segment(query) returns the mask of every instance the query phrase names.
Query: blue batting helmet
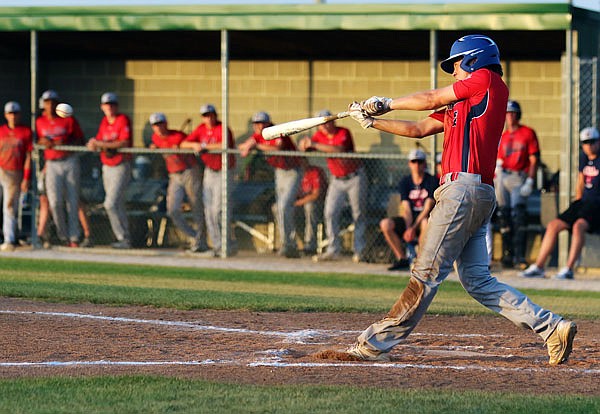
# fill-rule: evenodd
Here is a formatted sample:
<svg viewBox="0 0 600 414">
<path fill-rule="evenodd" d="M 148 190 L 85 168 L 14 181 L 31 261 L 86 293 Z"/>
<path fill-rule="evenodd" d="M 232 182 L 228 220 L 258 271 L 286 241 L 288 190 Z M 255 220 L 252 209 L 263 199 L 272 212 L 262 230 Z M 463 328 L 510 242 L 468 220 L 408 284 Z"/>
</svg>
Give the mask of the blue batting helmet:
<svg viewBox="0 0 600 414">
<path fill-rule="evenodd" d="M 441 62 L 441 68 L 446 72 L 452 74 L 454 62 L 458 60 L 463 59 L 460 66 L 465 71 L 471 73 L 483 67 L 494 64 L 500 64 L 500 55 L 499 50 L 495 42 L 487 36 L 475 34 L 464 36 L 454 42 L 451 48 L 450 55 L 448 58 Z"/>
</svg>

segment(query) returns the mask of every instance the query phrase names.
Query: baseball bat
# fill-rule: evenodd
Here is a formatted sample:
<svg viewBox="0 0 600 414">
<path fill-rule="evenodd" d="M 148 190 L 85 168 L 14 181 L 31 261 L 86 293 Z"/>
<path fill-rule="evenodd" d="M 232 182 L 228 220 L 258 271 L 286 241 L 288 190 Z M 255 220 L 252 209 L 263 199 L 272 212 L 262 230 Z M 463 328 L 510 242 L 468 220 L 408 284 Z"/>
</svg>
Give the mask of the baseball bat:
<svg viewBox="0 0 600 414">
<path fill-rule="evenodd" d="M 348 111 L 328 116 L 316 117 L 297 120 L 271 126 L 263 129 L 262 133 L 263 139 L 270 140 L 276 139 L 282 136 L 291 135 L 337 119 L 348 117 L 350 114 Z"/>
</svg>

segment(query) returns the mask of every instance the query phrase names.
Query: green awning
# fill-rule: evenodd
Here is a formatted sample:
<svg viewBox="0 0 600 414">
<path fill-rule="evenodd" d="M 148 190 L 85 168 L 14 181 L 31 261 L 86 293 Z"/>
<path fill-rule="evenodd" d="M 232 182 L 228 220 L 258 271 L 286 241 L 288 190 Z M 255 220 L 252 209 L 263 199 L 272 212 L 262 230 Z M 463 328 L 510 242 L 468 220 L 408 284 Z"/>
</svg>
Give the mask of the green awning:
<svg viewBox="0 0 600 414">
<path fill-rule="evenodd" d="M 279 5 L 229 5 L 86 7 L 0 7 L 0 31 L 115 31 L 138 30 L 152 31 L 173 30 L 397 30 L 563 30 L 571 28 L 573 8 L 568 3 L 542 4 L 341 4 Z"/>
</svg>

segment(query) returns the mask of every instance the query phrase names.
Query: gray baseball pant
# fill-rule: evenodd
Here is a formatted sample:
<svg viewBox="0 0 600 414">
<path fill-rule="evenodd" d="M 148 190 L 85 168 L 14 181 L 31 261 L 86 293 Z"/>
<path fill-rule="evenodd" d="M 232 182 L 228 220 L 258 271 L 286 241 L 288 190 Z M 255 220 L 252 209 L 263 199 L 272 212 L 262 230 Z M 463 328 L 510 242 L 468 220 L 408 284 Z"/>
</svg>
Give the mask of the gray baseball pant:
<svg viewBox="0 0 600 414">
<path fill-rule="evenodd" d="M 222 200 L 221 191 L 222 193 L 221 171 L 216 171 L 207 167 L 204 169 L 203 186 L 203 198 L 207 231 L 211 241 L 213 250 L 218 254 L 221 250 L 222 243 L 221 240 L 222 231 L 221 226 Z M 228 194 L 227 199 L 231 201 L 232 180 L 228 176 Z M 228 208 L 227 224 L 231 223 L 232 209 Z M 231 244 L 231 237 L 229 237 L 228 244 Z"/>
<path fill-rule="evenodd" d="M 327 252 L 338 253 L 342 250 L 342 241 L 339 235 L 340 231 L 340 218 L 344 204 L 347 198 L 351 208 L 354 226 L 354 253 L 360 256 L 365 246 L 366 216 L 365 218 L 367 194 L 367 179 L 363 168 L 360 168 L 354 177 L 346 180 L 336 178 L 332 179 L 326 194 L 324 215 L 326 228 L 326 232 L 329 243 L 327 248 Z"/>
<path fill-rule="evenodd" d="M 495 206 L 494 187 L 480 183 L 480 176 L 475 174 L 458 173 L 458 179 L 440 186 L 434 194 L 436 204 L 430 215 L 429 225 L 412 271 L 409 284 L 385 318 L 367 328 L 358 338 L 358 343 L 375 352 L 388 352 L 411 333 L 427 310 L 440 285 L 452 269 L 455 260 L 460 281 L 467 292 L 480 303 L 510 320 L 518 326 L 528 327 L 546 340 L 562 318 L 530 301 L 528 297 L 510 286 L 500 282 L 490 274 L 488 267 L 485 235 L 487 223 L 490 219 Z"/>
<path fill-rule="evenodd" d="M 47 160 L 46 165 L 46 192 L 52 216 L 56 229 L 58 238 L 62 241 L 78 242 L 80 235 L 78 213 L 80 178 L 80 161 L 78 155 L 71 155 L 59 160 Z"/>
<path fill-rule="evenodd" d="M 310 251 L 316 251 L 317 247 L 317 239 L 316 235 L 318 223 L 323 220 L 323 202 L 316 201 L 307 203 L 300 207 L 304 217 L 304 249 Z"/>
<path fill-rule="evenodd" d="M 3 214 L 3 229 L 4 243 L 9 243 L 14 244 L 16 241 L 17 215 L 20 197 L 20 186 L 23 176 L 23 172 L 6 170 L 0 168 L 0 184 L 1 188 L 0 197 L 2 198 Z"/>
<path fill-rule="evenodd" d="M 282 251 L 293 251 L 297 249 L 295 238 L 294 203 L 296 198 L 301 178 L 300 169 L 291 169 L 287 170 L 275 168 L 275 181 L 277 201 L 277 221 L 279 228 L 280 243 Z"/>
<path fill-rule="evenodd" d="M 103 204 L 108 216 L 112 230 L 117 240 L 131 242 L 126 206 L 126 202 L 125 193 L 131 179 L 131 166 L 130 162 L 126 161 L 118 165 L 114 166 L 103 165 L 102 170 L 102 175 L 105 192 L 105 199 Z"/>
<path fill-rule="evenodd" d="M 169 182 L 167 192 L 167 213 L 173 222 L 185 235 L 194 240 L 192 247 L 206 249 L 206 239 L 204 215 L 204 208 L 202 200 L 202 179 L 199 167 L 195 166 L 185 170 L 180 173 L 173 173 L 169 174 Z M 189 224 L 184 218 L 181 210 L 184 198 L 186 194 L 191 207 L 192 216 L 194 227 Z"/>
</svg>

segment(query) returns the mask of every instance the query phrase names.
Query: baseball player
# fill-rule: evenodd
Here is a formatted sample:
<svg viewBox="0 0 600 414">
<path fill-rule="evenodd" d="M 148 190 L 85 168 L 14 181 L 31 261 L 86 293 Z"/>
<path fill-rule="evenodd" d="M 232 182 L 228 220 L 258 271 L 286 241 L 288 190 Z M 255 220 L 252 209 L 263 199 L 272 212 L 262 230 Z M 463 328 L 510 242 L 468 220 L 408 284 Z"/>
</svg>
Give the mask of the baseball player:
<svg viewBox="0 0 600 414">
<path fill-rule="evenodd" d="M 117 153 L 117 149 L 132 146 L 131 130 L 130 121 L 127 115 L 119 113 L 118 98 L 116 94 L 111 92 L 106 92 L 101 97 L 101 103 L 100 107 L 104 115 L 99 127 L 96 137 L 89 140 L 86 146 L 92 151 L 100 151 L 100 157 L 102 164 L 102 178 L 105 191 L 105 199 L 103 204 L 108 216 L 112 230 L 117 240 L 110 245 L 116 249 L 131 249 L 131 239 L 125 201 L 125 193 L 131 178 L 131 154 Z"/>
<path fill-rule="evenodd" d="M 409 269 L 410 264 L 406 252 L 406 243 L 415 243 L 418 237 L 419 242 L 425 233 L 429 215 L 435 203 L 433 194 L 438 185 L 436 179 L 426 172 L 426 155 L 420 148 L 411 151 L 408 155 L 410 174 L 402 178 L 398 187 L 401 198 L 402 215 L 397 217 L 385 218 L 380 221 L 380 227 L 385 238 L 396 258 L 392 265 L 387 269 L 390 271 Z"/>
<path fill-rule="evenodd" d="M 43 113 L 36 120 L 36 131 L 38 138 L 38 143 L 46 148 L 44 152 L 46 174 L 45 175 L 46 195 L 48 199 L 51 214 L 56 227 L 57 235 L 61 242 L 69 247 L 77 247 L 80 236 L 78 210 L 79 200 L 80 166 L 79 157 L 75 154 L 53 148 L 58 145 L 81 145 L 83 141 L 83 133 L 77 120 L 72 116 L 65 118 L 61 118 L 56 115 L 56 107 L 59 97 L 55 90 L 46 90 L 41 97 L 44 108 Z"/>
<path fill-rule="evenodd" d="M 3 113 L 8 123 L 0 127 L 0 179 L 3 213 L 3 231 L 4 241 L 0 247 L 0 251 L 13 251 L 16 243 L 17 213 L 20 194 L 28 191 L 31 174 L 31 152 L 33 148 L 32 131 L 28 126 L 21 124 L 21 108 L 18 102 L 10 101 L 5 104 Z"/>
<path fill-rule="evenodd" d="M 585 240 L 585 233 L 597 233 L 600 229 L 600 217 L 598 213 L 600 206 L 600 133 L 595 127 L 587 127 L 580 131 L 580 143 L 582 148 L 576 190 L 575 200 L 571 204 L 569 208 L 549 223 L 546 229 L 536 262 L 519 275 L 526 277 L 545 277 L 544 266 L 555 246 L 560 232 L 567 230 L 571 232 L 571 243 L 567 263 L 553 278 L 558 279 L 574 279 L 574 267 L 580 256 Z"/>
<path fill-rule="evenodd" d="M 428 227 L 413 265 L 408 285 L 386 317 L 367 328 L 358 338 L 356 343 L 345 352 L 354 359 L 389 361 L 389 351 L 411 333 L 425 313 L 440 285 L 452 269 L 455 261 L 461 284 L 474 299 L 520 326 L 529 328 L 545 340 L 548 350 L 550 366 L 563 363 L 569 356 L 577 329 L 576 324 L 533 303 L 524 294 L 492 277 L 488 268 L 485 236 L 486 228 L 496 204 L 493 182 L 498 146 L 502 132 L 508 98 L 508 88 L 503 81 L 499 50 L 495 42 L 485 35 L 467 35 L 456 40 L 451 47 L 450 56 L 441 63 L 442 71 L 453 75 L 455 82 L 449 86 L 396 98 L 373 97 L 360 103 L 356 102 L 350 105 L 351 116 L 365 128 L 372 128 L 402 136 L 419 138 L 443 132 L 442 175 L 439 186 L 434 195 L 436 203 L 431 213 Z M 392 120 L 372 117 L 387 113 L 392 110 L 436 110 L 429 117 L 418 121 Z"/>
<path fill-rule="evenodd" d="M 204 210 L 201 195 L 202 185 L 200 168 L 193 154 L 174 154 L 163 154 L 169 177 L 169 182 L 167 190 L 167 213 L 177 227 L 191 239 L 189 253 L 200 253 L 208 250 L 205 233 Z M 186 138 L 186 134 L 180 131 L 169 129 L 165 113 L 158 112 L 152 114 L 149 119 L 153 131 L 151 148 L 179 148 L 182 141 Z M 190 203 L 195 229 L 189 225 L 182 214 L 182 204 L 186 194 Z"/>
<path fill-rule="evenodd" d="M 342 246 L 342 241 L 340 235 L 340 218 L 344 202 L 348 199 L 352 212 L 354 226 L 353 261 L 358 262 L 365 260 L 362 255 L 365 247 L 367 179 L 361 160 L 353 158 L 327 158 L 327 164 L 332 176 L 326 195 L 324 214 L 328 244 L 326 252 L 312 257 L 315 262 L 338 260 Z M 312 138 L 305 137 L 300 142 L 300 149 L 304 151 L 315 150 L 328 153 L 355 152 L 354 142 L 350 131 L 346 128 L 336 126 L 334 120 L 319 126 Z M 332 115 L 329 110 L 323 110 L 314 115 L 319 117 Z"/>
<path fill-rule="evenodd" d="M 506 122 L 506 129 L 502 135 L 498 152 L 497 168 L 494 182 L 498 207 L 497 211 L 502 239 L 502 264 L 507 267 L 517 266 L 523 269 L 526 265 L 525 255 L 526 245 L 526 227 L 527 223 L 526 202 L 534 187 L 536 173 L 539 162 L 539 145 L 535 131 L 527 126 L 520 124 L 522 114 L 520 105 L 517 101 L 509 100 L 507 105 Z"/>
<path fill-rule="evenodd" d="M 317 251 L 317 225 L 322 221 L 325 196 L 328 185 L 326 175 L 322 168 L 314 165 L 310 165 L 307 158 L 300 158 L 302 167 L 304 172 L 301 179 L 299 191 L 294 206 L 302 211 L 304 218 L 304 235 L 303 254 L 313 256 Z"/>
<path fill-rule="evenodd" d="M 290 258 L 300 258 L 295 239 L 294 210 L 293 206 L 301 178 L 299 157 L 270 156 L 265 160 L 274 168 L 275 174 L 277 217 L 280 239 L 280 255 Z M 238 146 L 242 157 L 246 157 L 253 148 L 264 152 L 275 151 L 296 151 L 296 147 L 289 136 L 285 136 L 272 140 L 265 140 L 262 136 L 262 130 L 273 125 L 269 114 L 263 111 L 253 114 L 252 121 L 254 134 Z"/>
<path fill-rule="evenodd" d="M 201 105 L 200 112 L 203 121 L 195 130 L 191 132 L 181 144 L 180 148 L 189 148 L 201 154 L 201 159 L 205 165 L 203 180 L 203 200 L 205 211 L 205 217 L 208 234 L 213 248 L 198 254 L 204 257 L 218 257 L 222 249 L 221 234 L 222 191 L 221 172 L 222 167 L 221 154 L 206 152 L 212 150 L 221 150 L 223 127 L 222 123 L 218 118 L 216 108 L 211 104 Z M 232 131 L 227 127 L 227 148 L 234 148 L 234 141 Z M 230 170 L 235 168 L 235 158 L 231 153 L 228 158 L 228 165 Z M 235 254 L 230 236 L 226 248 L 228 254 Z M 228 192 L 231 193 L 232 188 L 230 174 L 228 174 Z M 231 223 L 231 209 L 228 209 L 227 224 Z M 232 198 L 228 193 L 228 199 Z"/>
</svg>

